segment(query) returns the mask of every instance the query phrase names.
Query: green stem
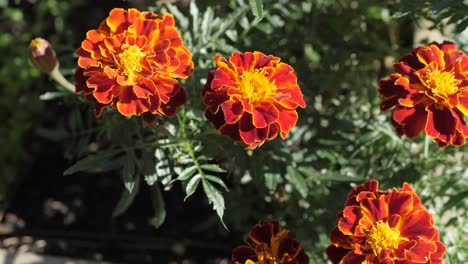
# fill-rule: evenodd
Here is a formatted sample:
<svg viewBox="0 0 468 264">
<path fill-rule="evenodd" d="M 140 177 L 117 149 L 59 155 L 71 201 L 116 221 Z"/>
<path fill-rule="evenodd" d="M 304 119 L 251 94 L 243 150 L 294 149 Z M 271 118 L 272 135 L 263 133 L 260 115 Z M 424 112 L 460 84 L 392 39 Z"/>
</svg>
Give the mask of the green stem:
<svg viewBox="0 0 468 264">
<path fill-rule="evenodd" d="M 51 77 L 60 85 L 68 90 L 73 93 L 75 93 L 75 86 L 64 77 L 59 70 L 59 68 L 58 66 L 54 68 L 50 74 Z"/>
</svg>

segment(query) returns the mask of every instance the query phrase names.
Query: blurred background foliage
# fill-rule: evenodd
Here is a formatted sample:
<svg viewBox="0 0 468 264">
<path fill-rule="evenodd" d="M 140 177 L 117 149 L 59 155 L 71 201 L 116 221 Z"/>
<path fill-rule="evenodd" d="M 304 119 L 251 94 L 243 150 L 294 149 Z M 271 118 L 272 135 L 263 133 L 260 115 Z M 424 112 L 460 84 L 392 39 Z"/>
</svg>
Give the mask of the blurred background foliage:
<svg viewBox="0 0 468 264">
<path fill-rule="evenodd" d="M 461 49 L 468 46 L 467 19 L 467 1 L 333 0 L 195 1 L 116 1 L 0 0 L 0 47 L 2 56 L 0 72 L 0 106 L 3 123 L 0 133 L 0 181 L 0 199 L 5 211 L 15 211 L 15 199 L 21 199 L 32 178 L 40 178 L 47 167 L 56 166 L 59 173 L 53 180 L 62 177 L 61 172 L 78 180 L 98 174 L 121 186 L 108 191 L 112 206 L 102 211 L 119 219 L 141 218 L 138 203 L 151 204 L 151 230 L 147 235 L 178 242 L 197 237 L 198 247 L 182 241 L 173 244 L 197 248 L 196 254 L 185 251 L 184 257 L 202 263 L 229 256 L 230 249 L 241 242 L 252 225 L 265 218 L 277 218 L 301 240 L 313 263 L 325 263 L 324 248 L 329 244 L 328 235 L 351 187 L 371 178 L 379 179 L 383 188 L 400 187 L 405 180 L 413 186 L 434 216 L 443 241 L 447 246 L 446 263 L 464 263 L 467 257 L 468 156 L 467 147 L 439 149 L 435 143 L 422 136 L 412 141 L 397 136 L 389 122 L 389 113 L 380 113 L 376 88 L 378 80 L 392 72 L 392 63 L 418 45 L 444 39 L 455 41 Z M 65 93 L 28 63 L 26 51 L 30 40 L 38 35 L 47 38 L 55 48 L 64 74 L 70 78 L 77 63 L 73 53 L 84 38 L 86 31 L 97 27 L 114 6 L 173 13 L 185 43 L 194 55 L 195 71 L 184 83 L 191 101 L 173 119 L 160 118 L 155 128 L 144 127 L 139 117 L 124 118 L 111 109 L 95 120 L 90 105 L 77 96 Z M 204 107 L 199 95 L 208 71 L 214 67 L 212 59 L 217 53 L 228 57 L 232 51 L 254 51 L 275 55 L 294 67 L 308 108 L 299 111 L 299 121 L 286 140 L 276 139 L 253 151 L 246 151 L 243 146 L 219 135 L 203 116 Z M 179 259 L 174 248 L 158 251 L 167 261 Z M 37 157 L 66 157 L 46 163 Z M 115 260 L 116 256 L 106 255 L 105 259 Z M 83 212 L 83 219 L 93 219 Z"/>
</svg>

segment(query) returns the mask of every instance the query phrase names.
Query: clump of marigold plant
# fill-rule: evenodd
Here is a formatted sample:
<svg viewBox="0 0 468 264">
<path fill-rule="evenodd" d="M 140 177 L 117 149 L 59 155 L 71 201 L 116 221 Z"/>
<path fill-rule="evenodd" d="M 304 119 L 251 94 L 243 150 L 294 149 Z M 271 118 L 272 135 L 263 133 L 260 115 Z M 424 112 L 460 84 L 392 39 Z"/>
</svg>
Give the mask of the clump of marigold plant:
<svg viewBox="0 0 468 264">
<path fill-rule="evenodd" d="M 290 65 L 280 62 L 280 58 L 257 52 L 233 53 L 228 59 L 218 56 L 214 58 L 217 68 L 209 72 L 206 84 L 201 93 L 206 108 L 205 115 L 220 133 L 229 137 L 236 141 L 246 143 L 248 149 L 253 149 L 261 145 L 266 141 L 274 139 L 279 134 L 284 140 L 290 130 L 295 126 L 298 118 L 296 107 L 305 107 L 305 103 L 293 69 Z"/>
<path fill-rule="evenodd" d="M 325 250 L 332 263 L 352 264 L 359 263 L 442 263 L 446 247 L 439 240 L 438 230 L 435 228 L 432 216 L 423 206 L 417 194 L 408 184 L 404 183 L 401 190 L 382 191 L 378 189 L 378 181 L 371 180 L 354 188 L 348 196 L 344 210 L 338 214 L 336 226 L 330 235 L 331 245 Z"/>
<path fill-rule="evenodd" d="M 277 221 L 262 220 L 260 223 L 253 227 L 248 236 L 247 241 L 247 245 L 238 246 L 233 250 L 230 264 L 268 264 L 272 263 L 283 264 L 309 264 L 309 259 L 302 247 L 300 242 L 287 230 L 281 228 L 279 222 Z"/>
<path fill-rule="evenodd" d="M 161 114 L 171 116 L 175 114 L 177 108 L 187 102 L 187 93 L 175 78 L 187 78 L 193 71 L 193 64 L 190 51 L 184 46 L 181 38 L 176 28 L 173 16 L 169 14 L 158 15 L 151 12 L 141 12 L 135 9 L 124 10 L 116 7 L 101 24 L 98 29 L 88 31 L 85 39 L 77 51 L 78 59 L 78 68 L 75 74 L 76 92 L 83 92 L 87 100 L 94 102 L 96 116 L 99 116 L 104 108 L 109 107 L 116 108 L 123 116 L 140 115 L 146 113 L 157 115 Z"/>
<path fill-rule="evenodd" d="M 415 138 L 424 131 L 437 142 L 440 147 L 444 147 L 448 145 L 459 146 L 464 145 L 468 134 L 468 126 L 464 119 L 468 114 L 468 57 L 466 53 L 457 49 L 455 44 L 447 41 L 440 44 L 434 42 L 426 46 L 418 47 L 394 64 L 395 73 L 379 82 L 378 91 L 384 98 L 381 104 L 381 110 L 385 111 L 394 107 L 392 115 L 392 123 L 399 136 L 405 135 L 409 138 Z"/>
</svg>

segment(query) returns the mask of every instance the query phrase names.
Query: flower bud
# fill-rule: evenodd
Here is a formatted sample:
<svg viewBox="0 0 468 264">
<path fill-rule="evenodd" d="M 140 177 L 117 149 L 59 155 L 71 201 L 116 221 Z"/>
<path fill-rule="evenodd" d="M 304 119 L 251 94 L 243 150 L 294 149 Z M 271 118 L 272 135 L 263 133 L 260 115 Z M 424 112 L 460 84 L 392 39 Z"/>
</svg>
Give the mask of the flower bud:
<svg viewBox="0 0 468 264">
<path fill-rule="evenodd" d="M 54 50 L 48 41 L 44 39 L 40 38 L 36 38 L 31 41 L 29 48 L 29 55 L 30 59 L 34 66 L 43 72 L 47 73 L 51 73 L 59 64 Z"/>
</svg>

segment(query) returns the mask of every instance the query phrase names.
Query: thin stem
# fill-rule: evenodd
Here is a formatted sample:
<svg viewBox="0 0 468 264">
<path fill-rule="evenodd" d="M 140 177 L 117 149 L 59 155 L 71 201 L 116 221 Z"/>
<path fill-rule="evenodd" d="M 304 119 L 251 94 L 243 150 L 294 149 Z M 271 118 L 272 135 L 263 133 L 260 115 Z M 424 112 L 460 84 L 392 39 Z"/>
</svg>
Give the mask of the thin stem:
<svg viewBox="0 0 468 264">
<path fill-rule="evenodd" d="M 73 93 L 75 92 L 75 86 L 64 77 L 59 70 L 59 68 L 58 66 L 54 68 L 50 74 L 51 77 L 60 85 L 68 90 Z"/>
</svg>

